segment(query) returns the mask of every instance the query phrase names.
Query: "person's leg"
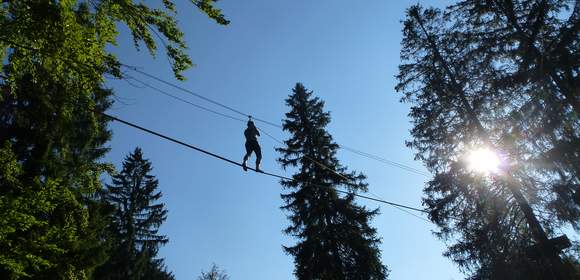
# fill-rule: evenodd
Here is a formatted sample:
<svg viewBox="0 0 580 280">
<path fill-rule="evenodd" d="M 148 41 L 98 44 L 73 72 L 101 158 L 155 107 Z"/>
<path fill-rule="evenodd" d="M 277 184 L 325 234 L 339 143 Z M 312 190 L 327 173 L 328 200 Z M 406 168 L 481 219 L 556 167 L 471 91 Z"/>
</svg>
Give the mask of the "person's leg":
<svg viewBox="0 0 580 280">
<path fill-rule="evenodd" d="M 252 147 L 251 147 L 250 143 L 246 142 L 245 145 L 246 153 L 243 159 L 242 168 L 243 166 L 244 171 L 247 171 L 247 164 L 246 166 L 247 161 L 250 156 L 252 151 Z"/>
<path fill-rule="evenodd" d="M 256 155 L 256 169 L 257 171 L 261 171 L 260 168 L 259 168 L 262 156 L 261 152 L 261 148 L 257 142 L 255 144 L 254 151 Z"/>
</svg>

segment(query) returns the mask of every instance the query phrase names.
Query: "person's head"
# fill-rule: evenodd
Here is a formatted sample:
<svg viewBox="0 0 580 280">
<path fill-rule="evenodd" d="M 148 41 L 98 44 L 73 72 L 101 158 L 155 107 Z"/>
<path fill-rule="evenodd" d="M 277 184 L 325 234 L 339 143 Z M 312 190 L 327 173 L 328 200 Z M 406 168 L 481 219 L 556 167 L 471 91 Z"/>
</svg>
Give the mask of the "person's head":
<svg viewBox="0 0 580 280">
<path fill-rule="evenodd" d="M 247 125 L 249 127 L 254 127 L 254 124 L 252 120 L 248 120 Z"/>
</svg>

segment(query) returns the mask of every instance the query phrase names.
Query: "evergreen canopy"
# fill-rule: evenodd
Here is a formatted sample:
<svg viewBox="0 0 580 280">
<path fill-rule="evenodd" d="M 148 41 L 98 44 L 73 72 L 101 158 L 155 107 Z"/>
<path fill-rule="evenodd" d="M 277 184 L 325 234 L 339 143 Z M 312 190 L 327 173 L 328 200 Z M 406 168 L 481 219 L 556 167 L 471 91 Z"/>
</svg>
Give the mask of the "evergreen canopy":
<svg viewBox="0 0 580 280">
<path fill-rule="evenodd" d="M 347 168 L 341 165 L 336 157 L 337 145 L 325 128 L 330 121 L 330 114 L 324 111 L 324 102 L 307 90 L 302 84 L 298 83 L 290 96 L 286 99 L 286 103 L 290 108 L 282 127 L 292 135 L 284 142 L 287 146 L 276 149 L 282 154 L 278 160 L 283 168 L 293 167 L 298 169 L 292 177 L 293 181 L 281 181 L 282 185 L 292 191 L 281 195 L 286 204 L 281 208 L 288 211 L 291 224 L 284 232 L 298 239 L 298 243 L 293 246 L 284 247 L 285 251 L 294 257 L 295 269 L 294 273 L 298 279 L 387 279 L 388 269 L 381 263 L 379 246 L 380 240 L 376 235 L 376 230 L 369 225 L 371 218 L 378 214 L 378 210 L 369 210 L 356 204 L 352 194 L 342 198 L 335 190 L 342 185 L 354 193 L 368 190 L 364 182 L 365 176 L 359 173 L 351 172 L 347 173 Z M 327 186 L 327 188 L 312 187 L 308 184 Z"/>
<path fill-rule="evenodd" d="M 533 221 L 537 219 L 549 237 L 569 225 L 577 229 L 580 216 L 579 191 L 580 127 L 578 101 L 580 58 L 578 54 L 579 41 L 580 7 L 571 1 L 489 1 L 469 0 L 459 2 L 444 10 L 414 6 L 408 10 L 404 26 L 397 90 L 403 94 L 402 101 L 413 104 L 409 116 L 413 119 L 412 140 L 406 143 L 417 151 L 416 158 L 421 159 L 435 176 L 426 186 L 424 202 L 430 211 L 430 217 L 439 227 L 438 236 L 452 243 L 445 254 L 458 264 L 466 272 L 477 279 L 514 278 L 536 279 L 552 274 L 553 262 L 530 257 L 529 248 L 541 239 L 542 231 Z M 486 146 L 499 154 L 503 161 L 502 172 L 491 176 L 479 176 L 468 169 L 464 158 L 468 151 Z"/>
</svg>

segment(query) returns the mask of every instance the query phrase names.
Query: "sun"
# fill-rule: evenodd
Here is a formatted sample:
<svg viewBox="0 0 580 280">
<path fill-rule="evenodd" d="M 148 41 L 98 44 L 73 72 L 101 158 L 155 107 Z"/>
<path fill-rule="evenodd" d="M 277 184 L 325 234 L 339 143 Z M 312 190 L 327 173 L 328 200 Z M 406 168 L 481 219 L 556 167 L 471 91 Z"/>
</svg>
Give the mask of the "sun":
<svg viewBox="0 0 580 280">
<path fill-rule="evenodd" d="M 471 171 L 485 174 L 496 173 L 498 172 L 500 167 L 501 161 L 496 152 L 488 148 L 480 148 L 470 152 L 467 157 L 468 167 Z"/>
</svg>

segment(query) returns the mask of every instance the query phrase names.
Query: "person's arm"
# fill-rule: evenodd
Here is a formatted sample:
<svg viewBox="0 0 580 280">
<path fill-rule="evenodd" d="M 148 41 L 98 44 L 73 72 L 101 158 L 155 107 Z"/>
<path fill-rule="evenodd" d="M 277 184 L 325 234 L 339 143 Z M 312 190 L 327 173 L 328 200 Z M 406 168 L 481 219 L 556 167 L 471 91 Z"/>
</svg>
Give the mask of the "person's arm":
<svg viewBox="0 0 580 280">
<path fill-rule="evenodd" d="M 257 136 L 261 136 L 258 129 L 255 127 L 254 130 L 255 128 L 255 132 Z"/>
</svg>

